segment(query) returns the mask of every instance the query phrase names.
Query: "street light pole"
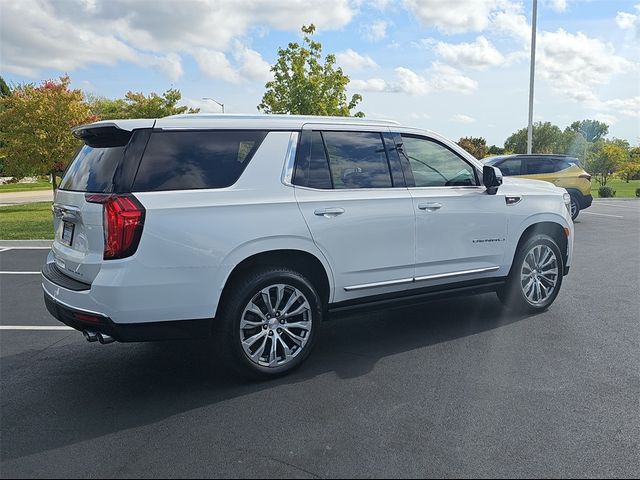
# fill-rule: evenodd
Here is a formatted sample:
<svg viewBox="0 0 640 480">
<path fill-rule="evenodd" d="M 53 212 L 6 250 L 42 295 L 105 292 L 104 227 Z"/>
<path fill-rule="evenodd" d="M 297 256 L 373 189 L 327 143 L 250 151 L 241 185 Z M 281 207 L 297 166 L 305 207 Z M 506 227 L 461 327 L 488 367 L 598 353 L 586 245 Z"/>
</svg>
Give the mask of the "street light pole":
<svg viewBox="0 0 640 480">
<path fill-rule="evenodd" d="M 222 109 L 222 113 L 224 114 L 225 112 L 225 108 L 223 103 L 221 103 L 214 99 L 209 97 L 203 97 L 202 100 L 206 100 L 211 101 L 219 105 Z"/>
<path fill-rule="evenodd" d="M 536 45 L 537 23 L 537 0 L 533 0 L 532 27 L 531 54 L 530 79 L 529 106 L 528 128 L 527 141 L 527 154 L 532 154 L 533 129 L 533 113 L 534 91 L 535 65 Z"/>
</svg>

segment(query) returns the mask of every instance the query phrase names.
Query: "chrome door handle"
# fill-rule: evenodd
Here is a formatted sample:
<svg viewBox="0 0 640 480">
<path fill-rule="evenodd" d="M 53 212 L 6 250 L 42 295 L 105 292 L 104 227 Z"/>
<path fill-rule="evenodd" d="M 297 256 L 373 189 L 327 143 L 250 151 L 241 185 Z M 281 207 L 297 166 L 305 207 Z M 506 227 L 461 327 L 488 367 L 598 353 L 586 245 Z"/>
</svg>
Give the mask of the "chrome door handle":
<svg viewBox="0 0 640 480">
<path fill-rule="evenodd" d="M 421 203 L 417 205 L 420 210 L 433 211 L 440 210 L 438 209 L 442 208 L 442 204 L 435 202 L 432 202 L 428 203 Z"/>
<path fill-rule="evenodd" d="M 343 208 L 323 208 L 321 209 L 315 209 L 314 214 L 318 216 L 323 216 L 326 218 L 330 218 L 338 216 L 346 212 Z"/>
</svg>

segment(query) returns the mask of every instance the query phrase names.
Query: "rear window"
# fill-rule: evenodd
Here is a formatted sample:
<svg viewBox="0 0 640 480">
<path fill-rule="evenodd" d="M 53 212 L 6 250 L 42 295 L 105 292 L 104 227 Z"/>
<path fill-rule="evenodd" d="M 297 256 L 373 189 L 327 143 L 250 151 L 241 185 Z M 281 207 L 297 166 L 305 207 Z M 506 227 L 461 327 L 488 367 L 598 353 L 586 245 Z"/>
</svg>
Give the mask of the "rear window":
<svg viewBox="0 0 640 480">
<path fill-rule="evenodd" d="M 64 175 L 59 188 L 63 190 L 102 193 L 111 191 L 115 172 L 124 154 L 125 146 L 97 148 L 88 145 L 84 145 L 77 154 Z"/>
<path fill-rule="evenodd" d="M 219 131 L 164 131 L 152 133 L 133 185 L 133 191 L 151 191 L 225 188 L 236 182 L 268 133 L 267 131 L 252 130 L 246 131 L 217 130 Z"/>
</svg>

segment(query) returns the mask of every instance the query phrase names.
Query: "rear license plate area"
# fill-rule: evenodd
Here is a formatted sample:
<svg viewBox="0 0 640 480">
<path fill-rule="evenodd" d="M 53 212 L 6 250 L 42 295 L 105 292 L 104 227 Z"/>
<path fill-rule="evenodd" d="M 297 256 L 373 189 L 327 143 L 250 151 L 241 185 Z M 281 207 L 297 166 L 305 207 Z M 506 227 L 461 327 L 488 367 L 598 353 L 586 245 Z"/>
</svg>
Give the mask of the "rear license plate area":
<svg viewBox="0 0 640 480">
<path fill-rule="evenodd" d="M 66 245 L 71 246 L 73 239 L 75 227 L 76 226 L 72 223 L 64 221 L 63 224 L 62 234 L 61 238 L 61 242 Z"/>
</svg>

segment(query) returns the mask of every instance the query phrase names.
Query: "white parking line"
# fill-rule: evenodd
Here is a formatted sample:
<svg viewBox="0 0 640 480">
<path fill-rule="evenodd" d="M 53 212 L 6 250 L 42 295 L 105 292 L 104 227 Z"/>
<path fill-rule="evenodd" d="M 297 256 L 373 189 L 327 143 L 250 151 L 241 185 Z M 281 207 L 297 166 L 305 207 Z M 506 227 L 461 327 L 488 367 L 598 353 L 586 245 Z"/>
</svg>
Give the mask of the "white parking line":
<svg viewBox="0 0 640 480">
<path fill-rule="evenodd" d="M 592 212 L 588 212 L 584 211 L 580 213 L 591 215 L 594 215 L 601 216 L 617 218 L 621 219 L 625 218 L 623 216 L 606 214 Z"/>
<path fill-rule="evenodd" d="M 66 326 L 16 326 L 8 325 L 10 326 L 0 325 L 0 330 L 9 331 L 64 331 L 75 330 L 70 327 Z"/>
<path fill-rule="evenodd" d="M 49 250 L 52 248 L 50 247 L 42 247 L 32 246 L 34 247 L 26 246 L 17 246 L 15 247 L 0 247 L 0 252 L 12 250 Z"/>
<path fill-rule="evenodd" d="M 11 248 L 0 248 L 0 253 L 6 251 L 11 250 Z"/>
<path fill-rule="evenodd" d="M 38 275 L 42 273 L 39 271 L 30 272 L 10 271 L 0 271 L 0 274 L 13 275 Z"/>
<path fill-rule="evenodd" d="M 640 208 L 633 206 L 615 204 L 600 202 L 594 202 L 593 201 L 592 206 L 598 206 L 602 205 L 615 207 L 618 208 L 625 208 L 632 209 L 640 211 Z"/>
</svg>

